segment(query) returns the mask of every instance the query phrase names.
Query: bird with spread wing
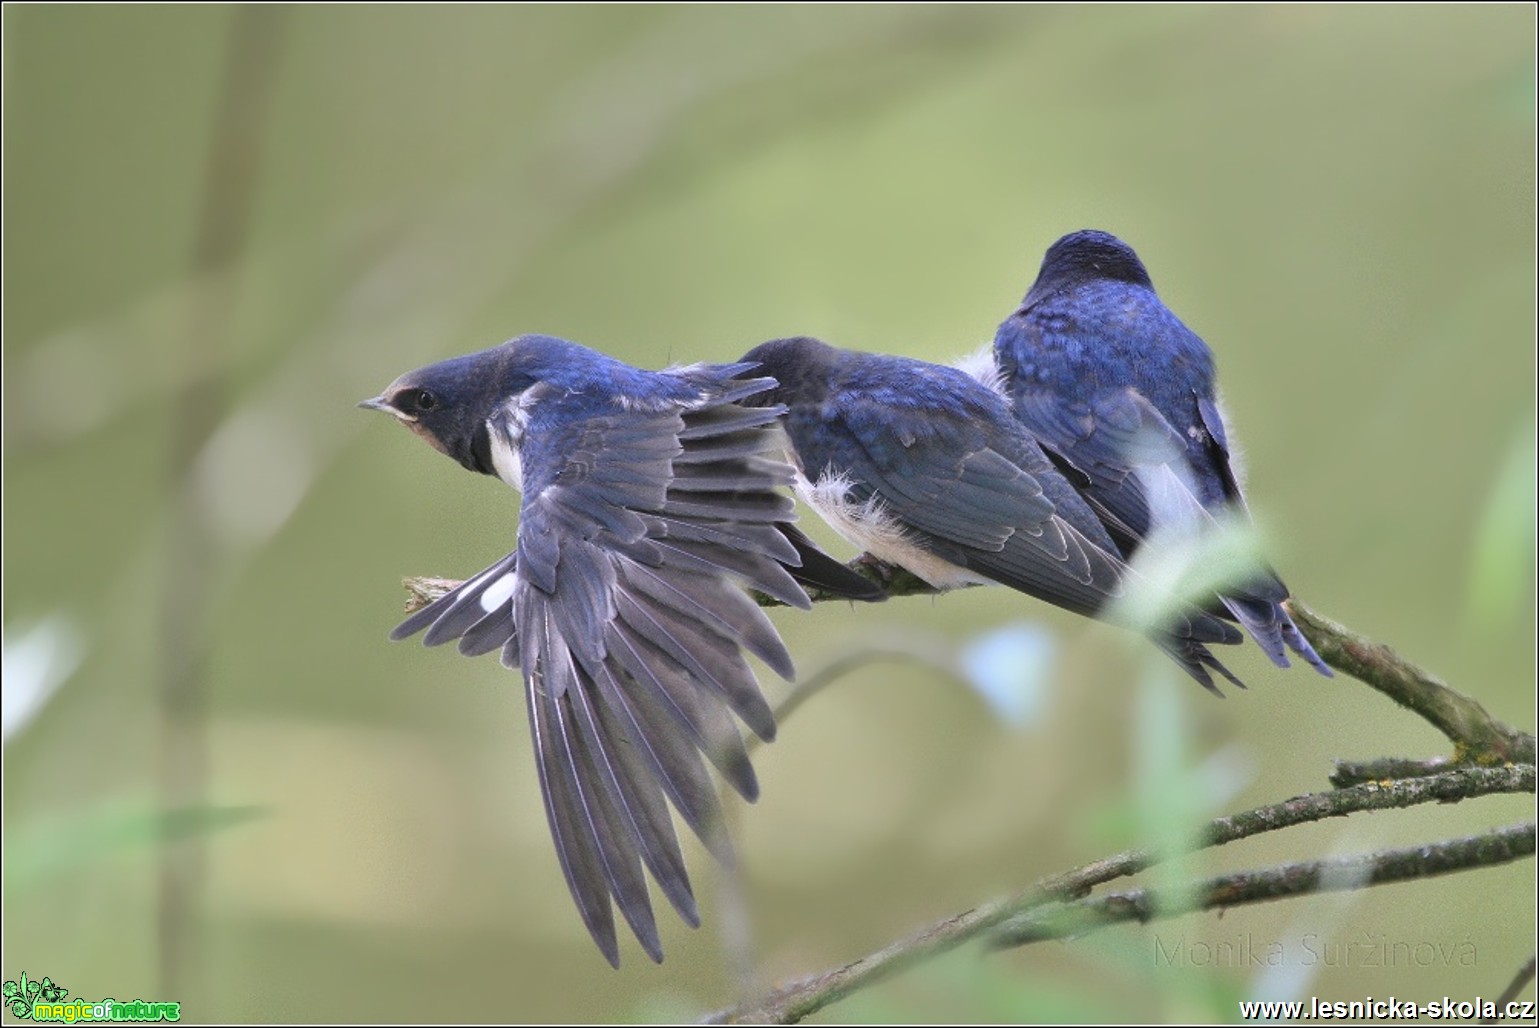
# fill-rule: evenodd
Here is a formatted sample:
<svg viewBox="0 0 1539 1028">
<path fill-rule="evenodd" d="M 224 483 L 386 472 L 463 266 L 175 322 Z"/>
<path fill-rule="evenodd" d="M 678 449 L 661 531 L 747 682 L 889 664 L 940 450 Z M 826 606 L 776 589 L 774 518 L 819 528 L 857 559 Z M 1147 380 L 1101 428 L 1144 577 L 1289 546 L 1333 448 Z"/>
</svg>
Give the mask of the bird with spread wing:
<svg viewBox="0 0 1539 1028">
<path fill-rule="evenodd" d="M 424 632 L 428 646 L 455 641 L 465 655 L 500 651 L 502 663 L 522 673 L 544 807 L 566 882 L 591 936 L 612 966 L 620 963 L 612 902 L 653 961 L 663 956 L 645 874 L 649 873 L 683 920 L 696 927 L 699 917 L 668 803 L 719 860 L 732 859 L 707 761 L 747 800 L 759 791 L 736 721 L 767 741 L 775 734 L 775 719 L 743 654 L 750 653 L 789 680 L 793 663 L 772 623 L 746 589 L 799 608 L 811 606 L 803 585 L 858 599 L 881 599 L 881 589 L 825 555 L 795 527 L 792 499 L 783 492 L 794 472 L 774 455 L 780 409 L 744 403 L 776 384 L 741 365 L 698 365 L 649 372 L 552 336 L 523 336 L 483 352 L 444 361 L 403 375 L 363 406 L 389 413 L 468 470 L 498 477 L 522 494 L 516 550 L 402 622 L 393 639 Z"/>
</svg>

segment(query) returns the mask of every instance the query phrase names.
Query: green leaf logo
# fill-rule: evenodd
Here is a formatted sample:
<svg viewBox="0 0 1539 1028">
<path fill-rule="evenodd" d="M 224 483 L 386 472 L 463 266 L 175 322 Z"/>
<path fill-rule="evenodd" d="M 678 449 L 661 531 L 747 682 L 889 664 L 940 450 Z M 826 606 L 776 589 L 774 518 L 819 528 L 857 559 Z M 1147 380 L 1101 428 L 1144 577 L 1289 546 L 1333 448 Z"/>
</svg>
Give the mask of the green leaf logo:
<svg viewBox="0 0 1539 1028">
<path fill-rule="evenodd" d="M 37 1003 L 61 1003 L 68 994 L 68 990 L 54 983 L 50 977 L 45 977 L 40 981 L 31 981 L 23 972 L 18 979 L 3 982 L 3 1003 L 16 1018 L 29 1019 L 33 1017 Z"/>
<path fill-rule="evenodd" d="M 29 981 L 25 973 L 21 973 L 18 981 L 6 981 L 3 985 L 4 1001 L 14 1016 L 21 1019 L 29 1019 L 33 1011 L 34 997 L 41 992 L 41 986 L 37 983 Z"/>
</svg>

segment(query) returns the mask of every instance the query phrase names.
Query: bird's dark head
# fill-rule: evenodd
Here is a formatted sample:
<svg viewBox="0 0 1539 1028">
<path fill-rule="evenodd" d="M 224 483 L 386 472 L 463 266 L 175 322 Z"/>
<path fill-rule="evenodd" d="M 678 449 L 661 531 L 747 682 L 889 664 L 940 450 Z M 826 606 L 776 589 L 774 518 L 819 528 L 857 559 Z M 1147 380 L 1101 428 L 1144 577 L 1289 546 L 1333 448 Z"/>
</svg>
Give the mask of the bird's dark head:
<svg viewBox="0 0 1539 1028">
<path fill-rule="evenodd" d="M 488 350 L 435 363 L 401 375 L 376 397 L 360 402 L 359 407 L 381 411 L 395 417 L 436 449 L 473 471 L 496 475 L 491 459 L 488 421 L 536 383 L 558 375 L 564 359 L 569 365 L 574 355 L 592 353 L 574 344 L 544 336 L 523 336 Z"/>
<path fill-rule="evenodd" d="M 496 351 L 487 351 L 430 365 L 401 375 L 378 396 L 361 402 L 358 406 L 390 414 L 439 451 L 472 470 L 493 474 L 486 423 L 501 395 L 496 387 L 498 362 L 488 359 Z"/>
<path fill-rule="evenodd" d="M 1037 279 L 1028 297 L 1089 281 L 1102 280 L 1118 281 L 1152 288 L 1152 283 L 1146 269 L 1132 248 L 1115 236 L 1103 231 L 1086 229 L 1063 236 L 1047 250 Z"/>
<path fill-rule="evenodd" d="M 811 337 L 795 337 L 770 341 L 755 347 L 742 357 L 742 361 L 758 365 L 739 377 L 756 377 L 766 375 L 776 379 L 778 387 L 743 401 L 750 405 L 767 406 L 780 403 L 790 406 L 819 402 L 826 397 L 834 370 L 842 355 L 837 349 Z"/>
</svg>

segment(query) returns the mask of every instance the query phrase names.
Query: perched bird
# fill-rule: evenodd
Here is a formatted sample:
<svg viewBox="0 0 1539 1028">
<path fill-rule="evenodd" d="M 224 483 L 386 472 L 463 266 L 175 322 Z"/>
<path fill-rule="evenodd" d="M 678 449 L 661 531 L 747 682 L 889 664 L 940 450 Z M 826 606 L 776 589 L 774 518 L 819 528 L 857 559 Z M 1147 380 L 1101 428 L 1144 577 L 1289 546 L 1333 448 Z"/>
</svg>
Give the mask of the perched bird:
<svg viewBox="0 0 1539 1028">
<path fill-rule="evenodd" d="M 1085 230 L 1062 237 L 1048 249 L 1037 278 L 1017 311 L 1000 324 L 992 349 L 1000 386 L 1012 403 L 1014 413 L 1088 503 L 1128 560 L 1154 532 L 1201 533 L 1227 513 L 1249 518 L 1229 433 L 1216 396 L 1213 358 L 1206 344 L 1161 302 L 1139 257 L 1123 241 L 1103 231 Z M 1290 593 L 1272 569 L 1258 565 L 1242 583 L 1227 587 L 1217 599 L 1279 667 L 1289 666 L 1285 645 L 1326 676 L 1332 675 L 1281 605 Z"/>
<path fill-rule="evenodd" d="M 762 343 L 742 358 L 779 384 L 745 402 L 784 405 L 786 429 L 802 498 L 848 541 L 942 589 L 989 582 L 1002 584 L 1085 616 L 1105 615 L 1108 602 L 1122 595 L 1134 575 L 1101 521 L 1013 415 L 1006 400 L 959 369 L 903 358 L 841 350 L 807 337 Z M 1236 681 L 1207 646 L 1242 642 L 1242 634 L 1224 621 L 1195 609 L 1179 608 L 1150 638 L 1198 682 L 1217 693 L 1209 670 Z"/>
<path fill-rule="evenodd" d="M 700 922 L 665 796 L 714 855 L 726 862 L 732 855 L 703 755 L 748 800 L 759 789 L 733 714 L 766 741 L 775 735 L 775 720 L 741 651 L 748 650 L 789 680 L 793 663 L 774 627 L 744 586 L 800 608 L 811 606 L 801 582 L 860 599 L 880 599 L 880 589 L 821 552 L 795 528 L 792 500 L 782 492 L 793 471 L 775 457 L 777 408 L 744 404 L 775 386 L 769 378 L 744 376 L 745 365 L 699 365 L 647 372 L 560 338 L 532 335 L 407 373 L 361 406 L 386 412 L 469 470 L 498 477 L 522 494 L 516 550 L 402 622 L 391 637 L 401 639 L 425 630 L 428 646 L 455 640 L 465 655 L 500 651 L 503 664 L 522 673 L 546 814 L 566 881 L 587 929 L 611 966 L 619 961 L 611 897 L 652 960 L 663 958 L 643 866 L 689 925 Z"/>
</svg>

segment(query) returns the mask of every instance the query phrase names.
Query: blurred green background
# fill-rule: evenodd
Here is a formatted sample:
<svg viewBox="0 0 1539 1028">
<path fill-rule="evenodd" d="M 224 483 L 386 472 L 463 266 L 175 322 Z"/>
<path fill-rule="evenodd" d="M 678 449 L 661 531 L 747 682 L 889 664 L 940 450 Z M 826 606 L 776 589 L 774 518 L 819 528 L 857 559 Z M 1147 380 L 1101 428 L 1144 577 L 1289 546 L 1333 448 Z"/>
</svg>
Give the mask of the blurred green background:
<svg viewBox="0 0 1539 1028">
<path fill-rule="evenodd" d="M 1136 246 L 1169 304 L 1211 343 L 1250 468 L 1252 504 L 1283 577 L 1316 607 L 1406 652 L 1517 726 L 1534 728 L 1534 12 L 1532 7 L 904 7 L 110 8 L 7 5 L 4 14 L 5 977 L 49 975 L 77 996 L 184 1000 L 189 1020 L 592 1020 L 695 1016 L 733 1001 L 743 973 L 760 986 L 852 958 L 969 904 L 1137 841 L 1158 740 L 1140 724 L 1183 724 L 1193 811 L 1235 810 L 1323 787 L 1331 759 L 1442 753 L 1436 732 L 1356 682 L 1273 670 L 1250 645 L 1231 662 L 1252 688 L 1225 701 L 1141 684 L 1148 646 L 1001 590 L 776 616 L 804 676 L 848 653 L 896 644 L 948 665 L 987 632 L 1013 631 L 1017 717 L 1003 718 L 961 679 L 913 662 L 871 664 L 810 702 L 758 758 L 764 798 L 739 813 L 740 883 L 688 849 L 706 924 L 694 933 L 664 915 L 665 964 L 654 968 L 630 939 L 618 974 L 605 967 L 572 911 L 539 808 L 519 681 L 492 661 L 389 642 L 404 573 L 473 573 L 511 546 L 516 501 L 500 483 L 466 474 L 386 420 L 352 408 L 402 371 L 532 330 L 560 334 L 642 365 L 732 358 L 767 337 L 810 332 L 841 345 L 949 360 L 989 340 L 1060 233 L 1094 225 Z M 1534 949 L 1533 863 L 1448 878 L 1133 926 L 983 959 L 965 953 L 831 1008 L 821 1019 L 1233 1019 L 1237 997 L 1495 996 Z M 1505 797 L 1315 825 L 1201 856 L 1199 872 L 1426 841 L 1520 819 L 1533 799 Z M 1239 954 L 1285 945 L 1291 966 L 1261 969 Z M 156 829 L 159 802 L 185 807 L 173 827 Z"/>
</svg>

